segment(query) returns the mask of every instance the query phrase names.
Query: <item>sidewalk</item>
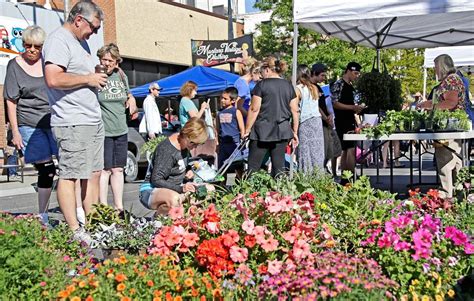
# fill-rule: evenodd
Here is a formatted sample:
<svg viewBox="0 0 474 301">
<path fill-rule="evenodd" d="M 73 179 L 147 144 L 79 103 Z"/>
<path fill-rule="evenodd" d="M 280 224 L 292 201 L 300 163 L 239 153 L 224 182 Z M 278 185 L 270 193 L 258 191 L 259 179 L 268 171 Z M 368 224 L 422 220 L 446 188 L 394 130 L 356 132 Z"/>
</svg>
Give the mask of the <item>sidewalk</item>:
<svg viewBox="0 0 474 301">
<path fill-rule="evenodd" d="M 21 183 L 21 176 L 15 177 L 10 177 L 10 181 L 8 183 L 6 175 L 0 175 L 0 197 L 3 197 L 36 193 L 37 171 L 32 167 L 25 167 L 24 172 L 24 183 Z"/>
</svg>

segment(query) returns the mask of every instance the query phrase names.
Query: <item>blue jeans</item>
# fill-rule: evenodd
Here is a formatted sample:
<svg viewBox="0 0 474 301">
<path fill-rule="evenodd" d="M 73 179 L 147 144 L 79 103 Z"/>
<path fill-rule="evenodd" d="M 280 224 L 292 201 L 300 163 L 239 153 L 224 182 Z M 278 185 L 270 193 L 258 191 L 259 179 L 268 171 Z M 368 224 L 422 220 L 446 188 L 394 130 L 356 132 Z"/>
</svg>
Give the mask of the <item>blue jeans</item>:
<svg viewBox="0 0 474 301">
<path fill-rule="evenodd" d="M 24 148 L 22 149 L 25 159 L 25 163 L 32 163 L 44 161 L 51 159 L 53 155 L 58 156 L 58 150 L 56 142 L 52 134 L 51 129 L 43 128 L 36 128 L 28 126 L 20 126 L 19 131 L 22 137 Z"/>
</svg>

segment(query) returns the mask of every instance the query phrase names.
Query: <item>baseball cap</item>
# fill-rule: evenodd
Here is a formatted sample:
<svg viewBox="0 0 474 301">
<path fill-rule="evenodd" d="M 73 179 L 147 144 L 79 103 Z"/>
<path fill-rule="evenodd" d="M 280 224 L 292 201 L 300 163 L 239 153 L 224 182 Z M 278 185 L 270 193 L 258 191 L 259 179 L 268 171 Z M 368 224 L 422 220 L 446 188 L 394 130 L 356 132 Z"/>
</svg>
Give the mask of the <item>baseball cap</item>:
<svg viewBox="0 0 474 301">
<path fill-rule="evenodd" d="M 151 83 L 149 87 L 149 90 L 156 89 L 159 91 L 163 90 L 163 88 L 162 88 L 157 84 L 159 83 L 153 82 L 155 83 Z"/>
<path fill-rule="evenodd" d="M 316 73 L 321 74 L 319 73 L 326 72 L 327 70 L 327 66 L 325 64 L 319 63 L 315 63 L 317 64 L 313 64 L 311 70 L 312 73 Z"/>
<path fill-rule="evenodd" d="M 357 71 L 361 72 L 360 71 L 362 67 L 361 66 L 361 65 L 355 62 L 351 62 L 347 64 L 346 70 Z"/>
</svg>

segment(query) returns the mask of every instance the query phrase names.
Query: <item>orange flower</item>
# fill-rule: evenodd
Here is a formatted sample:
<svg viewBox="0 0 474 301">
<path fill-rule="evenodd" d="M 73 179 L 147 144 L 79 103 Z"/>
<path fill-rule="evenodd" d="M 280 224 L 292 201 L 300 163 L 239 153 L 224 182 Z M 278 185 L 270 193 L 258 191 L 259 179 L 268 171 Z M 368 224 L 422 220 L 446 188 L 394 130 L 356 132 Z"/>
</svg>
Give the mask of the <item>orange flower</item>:
<svg viewBox="0 0 474 301">
<path fill-rule="evenodd" d="M 176 270 L 171 270 L 168 272 L 170 277 L 172 278 L 176 278 L 178 274 Z"/>
<path fill-rule="evenodd" d="M 186 278 L 184 282 L 185 286 L 190 287 L 193 285 L 193 279 L 191 278 Z"/>
<path fill-rule="evenodd" d="M 101 263 L 97 263 L 95 266 L 95 269 L 98 269 L 102 267 L 102 264 Z"/>
<path fill-rule="evenodd" d="M 217 298 L 221 297 L 221 293 L 220 289 L 217 289 L 217 288 L 213 290 L 213 296 Z"/>
<path fill-rule="evenodd" d="M 71 298 L 70 301 L 81 301 L 81 298 L 77 296 L 75 296 Z"/>
<path fill-rule="evenodd" d="M 178 296 L 174 298 L 173 301 L 182 301 L 183 300 L 181 296 Z"/>
<path fill-rule="evenodd" d="M 173 299 L 170 292 L 167 292 L 165 295 L 165 300 L 168 301 L 172 301 Z"/>
<path fill-rule="evenodd" d="M 144 277 L 146 274 L 146 273 L 142 271 L 138 273 L 139 278 L 140 277 Z"/>
<path fill-rule="evenodd" d="M 93 301 L 94 300 L 92 296 L 89 295 L 85 300 L 86 301 Z"/>
<path fill-rule="evenodd" d="M 162 268 L 163 267 L 167 265 L 167 261 L 165 260 L 160 260 L 159 264 Z"/>
<path fill-rule="evenodd" d="M 154 296 L 153 301 L 161 301 L 162 300 L 161 297 L 155 297 Z"/>
<path fill-rule="evenodd" d="M 89 284 L 94 287 L 97 288 L 99 285 L 99 281 L 90 281 Z"/>
<path fill-rule="evenodd" d="M 80 274 L 86 276 L 84 275 L 88 275 L 90 273 L 90 269 L 88 268 L 84 268 L 86 269 L 82 270 Z"/>
<path fill-rule="evenodd" d="M 335 241 L 333 240 L 329 240 L 325 242 L 325 246 L 328 248 L 331 248 L 335 246 Z"/>
<path fill-rule="evenodd" d="M 153 287 L 154 286 L 154 282 L 152 280 L 148 280 L 147 283 L 147 284 L 149 287 Z"/>
<path fill-rule="evenodd" d="M 125 284 L 121 283 L 117 285 L 117 291 L 122 292 L 120 291 L 124 291 L 126 287 Z"/>
<path fill-rule="evenodd" d="M 184 271 L 191 277 L 195 276 L 194 275 L 194 273 L 192 269 L 190 268 L 188 268 Z"/>
<path fill-rule="evenodd" d="M 84 281 L 80 281 L 78 285 L 80 288 L 83 288 L 88 284 Z"/>
<path fill-rule="evenodd" d="M 206 298 L 203 294 L 200 298 L 200 301 L 206 301 Z"/>
<path fill-rule="evenodd" d="M 59 292 L 58 295 L 59 298 L 66 298 L 70 295 L 69 291 L 65 290 L 63 290 Z"/>
<path fill-rule="evenodd" d="M 131 301 L 131 298 L 125 296 L 120 299 L 122 301 Z"/>
<path fill-rule="evenodd" d="M 134 295 L 136 293 L 136 289 L 135 288 L 131 288 L 129 291 L 130 295 Z"/>
<path fill-rule="evenodd" d="M 74 292 L 75 290 L 75 286 L 76 285 L 72 284 L 68 286 L 67 286 L 66 290 L 70 293 Z"/>
<path fill-rule="evenodd" d="M 120 256 L 119 261 L 120 264 L 126 264 L 128 261 L 125 256 L 121 255 L 123 256 Z"/>
<path fill-rule="evenodd" d="M 126 280 L 127 279 L 126 275 L 122 274 L 118 274 L 115 276 L 115 280 L 118 282 L 122 282 Z"/>
<path fill-rule="evenodd" d="M 196 288 L 192 287 L 191 296 L 193 297 L 197 297 L 199 293 L 198 289 L 197 291 Z"/>
<path fill-rule="evenodd" d="M 156 290 L 153 292 L 153 296 L 156 297 L 161 297 L 163 293 L 161 290 Z"/>
</svg>

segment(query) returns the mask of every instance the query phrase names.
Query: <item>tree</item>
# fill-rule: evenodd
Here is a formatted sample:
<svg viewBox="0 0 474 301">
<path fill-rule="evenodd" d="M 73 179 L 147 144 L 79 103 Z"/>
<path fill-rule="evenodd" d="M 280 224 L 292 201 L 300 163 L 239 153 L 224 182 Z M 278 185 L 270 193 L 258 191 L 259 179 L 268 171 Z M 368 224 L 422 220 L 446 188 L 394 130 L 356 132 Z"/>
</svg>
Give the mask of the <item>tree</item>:
<svg viewBox="0 0 474 301">
<path fill-rule="evenodd" d="M 341 76 L 348 62 L 355 61 L 362 65 L 364 73 L 372 70 L 376 53 L 375 49 L 353 44 L 334 38 L 327 37 L 313 31 L 300 26 L 298 40 L 298 63 L 311 65 L 316 62 L 324 62 L 330 69 L 329 77 L 333 80 Z M 255 38 L 256 50 L 259 58 L 271 55 L 276 55 L 285 60 L 291 65 L 292 59 L 293 32 L 292 0 L 258 0 L 254 6 L 261 10 L 272 10 L 271 20 L 258 26 L 262 34 Z M 423 49 L 382 49 L 381 54 L 381 59 L 385 64 L 389 72 L 402 81 L 402 93 L 408 95 L 422 90 L 423 80 Z M 434 83 L 431 79 L 427 85 L 428 90 Z M 432 70 L 430 70 L 429 80 L 432 78 Z"/>
</svg>

